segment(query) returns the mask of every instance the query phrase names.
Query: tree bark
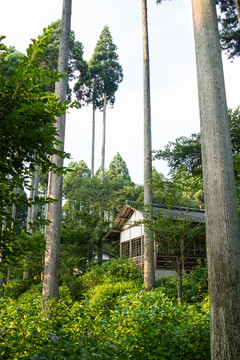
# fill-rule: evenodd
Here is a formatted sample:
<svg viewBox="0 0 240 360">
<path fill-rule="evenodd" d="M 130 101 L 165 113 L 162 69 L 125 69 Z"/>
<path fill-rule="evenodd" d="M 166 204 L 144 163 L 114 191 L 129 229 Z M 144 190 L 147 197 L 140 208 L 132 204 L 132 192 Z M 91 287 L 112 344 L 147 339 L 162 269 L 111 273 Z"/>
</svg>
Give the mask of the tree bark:
<svg viewBox="0 0 240 360">
<path fill-rule="evenodd" d="M 105 162 L 105 148 L 106 130 L 106 93 L 104 94 L 103 111 L 103 120 L 102 137 L 102 144 L 101 161 L 101 181 L 102 183 L 104 178 Z"/>
<path fill-rule="evenodd" d="M 144 202 L 146 209 L 144 217 L 149 220 L 153 219 L 152 218 L 152 192 L 151 183 L 152 173 L 151 134 L 151 115 L 150 92 L 150 79 L 149 56 L 148 27 L 147 12 L 147 0 L 142 0 L 142 21 L 143 43 L 143 66 L 144 88 Z M 154 288 L 155 279 L 154 258 L 154 244 L 153 233 L 145 227 L 144 234 L 144 282 L 146 290 L 150 290 Z"/>
<path fill-rule="evenodd" d="M 36 205 L 34 204 L 30 204 L 32 205 L 28 208 L 27 217 L 27 231 L 31 234 L 35 233 L 36 229 L 35 225 L 33 225 L 33 224 L 36 219 Z M 28 197 L 33 199 L 33 198 L 38 195 L 39 179 L 39 175 L 40 177 L 39 171 L 35 170 L 32 174 L 31 181 L 31 186 L 32 188 Z M 29 279 L 31 275 L 31 271 L 32 270 L 28 269 L 28 264 L 31 259 L 28 255 L 25 260 L 25 269 L 23 273 L 23 279 Z M 29 223 L 33 223 L 31 227 Z"/>
<path fill-rule="evenodd" d="M 240 27 L 240 5 L 239 0 L 236 0 L 236 7 L 237 9 L 238 23 Z"/>
<path fill-rule="evenodd" d="M 62 176 L 59 176 L 52 172 L 49 173 L 48 188 L 48 197 L 60 200 L 57 202 L 53 202 L 48 205 L 48 218 L 51 222 L 47 228 L 46 239 L 46 245 L 44 269 L 43 294 L 43 305 L 42 303 L 43 310 L 46 310 L 47 304 L 47 300 L 49 297 L 57 299 L 59 294 L 59 262 L 60 240 L 61 218 L 62 194 Z M 58 70 L 67 74 L 70 38 L 71 18 L 71 8 L 72 0 L 63 0 L 62 21 L 58 66 Z M 55 92 L 60 101 L 66 101 L 67 85 L 68 80 L 66 75 L 65 77 L 60 79 L 61 80 L 55 84 Z M 63 151 L 65 132 L 65 118 L 66 114 L 65 114 L 58 118 L 57 117 L 56 127 L 59 139 L 63 145 L 58 147 Z M 63 167 L 63 159 L 57 155 L 53 155 L 50 160 L 59 167 Z"/>
<path fill-rule="evenodd" d="M 93 105 L 93 109 L 92 126 L 92 146 L 91 163 L 91 177 L 95 176 L 94 175 L 94 167 L 95 151 L 95 115 L 96 109 L 94 103 Z"/>
<path fill-rule="evenodd" d="M 27 217 L 27 232 L 32 233 L 32 226 L 31 228 L 30 223 L 32 223 L 32 212 L 33 206 L 32 204 L 29 208 L 28 206 Z M 32 174 L 31 179 L 31 189 L 29 195 L 29 199 L 33 199 L 34 197 L 34 192 L 35 176 L 35 170 Z"/>
<path fill-rule="evenodd" d="M 210 306 L 211 338 L 211 355 L 213 360 L 239 360 L 240 348 L 240 245 L 239 227 L 234 175 L 231 144 L 227 110 L 223 71 L 217 21 L 215 0 L 192 0 L 198 79 L 199 100 L 201 124 L 202 158 L 206 216 L 207 255 L 208 263 Z"/>
<path fill-rule="evenodd" d="M 38 196 L 39 181 L 40 175 L 39 171 L 36 170 L 35 173 L 34 191 L 34 197 Z M 34 205 L 36 204 L 32 205 L 32 211 L 31 218 L 32 216 L 32 221 L 33 223 L 36 219 L 36 205 Z M 35 233 L 36 231 L 36 229 L 35 224 L 32 229 L 32 233 Z"/>
</svg>

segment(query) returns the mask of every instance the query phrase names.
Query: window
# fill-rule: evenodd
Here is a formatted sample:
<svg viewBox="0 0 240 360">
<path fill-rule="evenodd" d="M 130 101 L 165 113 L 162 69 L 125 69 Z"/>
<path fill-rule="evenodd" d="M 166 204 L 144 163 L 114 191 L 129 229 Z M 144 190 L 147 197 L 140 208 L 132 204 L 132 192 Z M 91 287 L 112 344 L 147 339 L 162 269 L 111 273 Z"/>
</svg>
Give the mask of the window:
<svg viewBox="0 0 240 360">
<path fill-rule="evenodd" d="M 129 258 L 130 256 L 130 241 L 125 241 L 127 242 L 123 242 L 121 245 L 122 249 L 122 257 L 126 257 Z"/>
<path fill-rule="evenodd" d="M 142 256 L 141 255 L 141 238 L 136 238 L 138 239 L 133 239 L 132 242 L 132 257 Z"/>
</svg>

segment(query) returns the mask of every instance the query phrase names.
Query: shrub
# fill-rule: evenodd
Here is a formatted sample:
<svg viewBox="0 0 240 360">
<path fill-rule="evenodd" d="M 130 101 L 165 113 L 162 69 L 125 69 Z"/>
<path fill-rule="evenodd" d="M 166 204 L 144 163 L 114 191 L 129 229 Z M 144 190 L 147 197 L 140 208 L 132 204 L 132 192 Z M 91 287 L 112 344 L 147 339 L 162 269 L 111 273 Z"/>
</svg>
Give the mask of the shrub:
<svg viewBox="0 0 240 360">
<path fill-rule="evenodd" d="M 115 342 L 122 351 L 126 348 L 129 358 L 142 359 L 150 360 L 151 359 L 168 360 L 195 359 L 206 360 L 210 359 L 209 332 L 209 316 L 204 310 L 201 305 L 180 305 L 174 304 L 166 298 L 160 289 L 150 292 L 140 292 L 137 294 L 131 294 L 122 300 L 121 304 L 116 309 L 111 319 L 113 328 L 108 330 L 113 342 Z"/>
<path fill-rule="evenodd" d="M 126 360 L 130 358 L 138 360 L 188 360 L 210 360 L 209 338 L 208 299 L 204 300 L 203 304 L 181 305 L 173 304 L 160 289 L 149 292 L 136 289 L 137 285 L 136 281 L 126 281 L 121 284 L 117 281 L 113 284 L 107 283 L 92 288 L 87 299 L 82 302 L 74 302 L 69 300 L 68 290 L 64 287 L 60 287 L 60 302 L 55 305 L 56 315 L 48 321 L 41 309 L 41 284 L 34 286 L 23 294 L 16 300 L 9 298 L 0 299 L 0 358 L 12 360 L 17 359 L 62 359 L 75 360 L 79 359 Z"/>
<path fill-rule="evenodd" d="M 77 276 L 68 274 L 64 274 L 61 280 L 64 285 L 68 288 L 70 296 L 73 301 L 79 301 L 83 299 L 84 295 L 86 289 L 85 289 L 82 276 Z"/>
<path fill-rule="evenodd" d="M 32 286 L 40 282 L 38 281 L 40 280 L 32 278 L 30 279 L 25 279 L 13 281 L 11 281 L 4 285 L 4 297 L 8 297 L 14 299 L 16 299 L 22 294 L 26 291 L 30 289 L 31 287 Z"/>
<path fill-rule="evenodd" d="M 191 303 L 202 301 L 208 294 L 208 270 L 206 264 L 199 263 L 192 271 L 191 273 L 184 276 L 183 281 L 183 289 L 184 301 Z"/>
<path fill-rule="evenodd" d="M 87 292 L 86 297 L 88 300 L 88 306 L 90 306 L 92 311 L 96 313 L 104 314 L 109 314 L 111 310 L 118 305 L 126 294 L 137 292 L 139 289 L 139 285 L 137 282 L 128 280 L 130 281 L 121 281 L 113 283 L 108 282 L 101 285 L 98 285 L 91 289 Z"/>
<path fill-rule="evenodd" d="M 97 286 L 106 283 L 110 283 L 114 284 L 115 282 L 124 281 L 132 281 L 136 282 L 139 286 L 143 283 L 143 279 L 142 274 L 139 268 L 131 259 L 119 258 L 121 259 L 116 259 L 105 262 L 102 266 L 96 265 L 89 267 L 89 271 L 84 274 L 80 276 L 70 275 L 66 275 L 62 276 L 62 280 L 63 284 L 67 286 L 69 290 L 71 296 L 74 301 L 79 301 L 83 299 L 85 293 Z"/>
<path fill-rule="evenodd" d="M 206 264 L 199 263 L 190 273 L 184 273 L 183 276 L 182 288 L 183 292 L 183 301 L 189 303 L 195 303 L 203 300 L 208 294 L 208 275 L 207 268 Z M 169 298 L 173 299 L 177 299 L 177 276 L 173 275 L 165 278 L 161 278 L 156 282 L 156 286 L 163 289 Z"/>
</svg>

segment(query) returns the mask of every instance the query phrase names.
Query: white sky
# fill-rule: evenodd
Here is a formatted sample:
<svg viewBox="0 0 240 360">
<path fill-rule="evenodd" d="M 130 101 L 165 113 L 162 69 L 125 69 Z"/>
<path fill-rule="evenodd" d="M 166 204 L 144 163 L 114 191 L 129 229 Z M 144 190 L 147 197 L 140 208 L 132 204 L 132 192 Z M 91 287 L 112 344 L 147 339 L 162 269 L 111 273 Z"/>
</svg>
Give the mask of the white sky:
<svg viewBox="0 0 240 360">
<path fill-rule="evenodd" d="M 123 67 L 124 79 L 116 95 L 116 102 L 113 109 L 108 108 L 107 113 L 106 140 L 106 169 L 117 152 L 121 154 L 127 165 L 133 181 L 137 183 L 143 183 L 143 125 L 142 46 L 141 9 L 141 0 L 72 0 L 72 28 L 76 35 L 76 39 L 82 42 L 84 46 L 84 59 L 89 60 L 102 30 L 105 25 L 109 26 L 114 42 L 118 46 L 119 61 Z M 200 130 L 199 118 L 197 86 L 194 43 L 191 4 L 191 0 L 179 0 L 167 1 L 158 7 L 155 0 L 148 0 L 148 10 L 150 53 L 152 117 L 152 149 L 160 149 L 170 141 L 174 141 L 177 137 L 190 135 Z M 15 45 L 17 50 L 24 52 L 30 43 L 30 39 L 35 38 L 42 33 L 42 29 L 61 17 L 62 9 L 62 0 L 0 0 L 1 15 L 0 34 L 6 36 L 5 45 Z M 92 115 L 91 106 L 77 110 L 70 110 L 67 116 L 65 150 L 71 153 L 73 160 L 77 161 L 84 160 L 90 168 L 91 154 L 91 119 Z M 235 109 L 240 103 L 240 60 L 238 59 L 231 63 L 224 57 L 224 68 L 228 106 Z M 96 116 L 96 137 L 95 170 L 100 166 L 102 130 L 102 113 L 98 112 Z M 167 167 L 164 161 L 156 161 L 152 164 L 161 172 L 167 175 Z"/>
</svg>

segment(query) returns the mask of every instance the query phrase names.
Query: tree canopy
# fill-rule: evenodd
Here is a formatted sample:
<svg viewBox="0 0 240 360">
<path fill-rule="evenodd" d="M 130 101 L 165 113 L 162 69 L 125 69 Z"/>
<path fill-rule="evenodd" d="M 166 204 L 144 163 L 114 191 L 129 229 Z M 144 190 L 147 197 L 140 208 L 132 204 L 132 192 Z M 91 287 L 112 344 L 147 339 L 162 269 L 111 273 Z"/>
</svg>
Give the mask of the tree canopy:
<svg viewBox="0 0 240 360">
<path fill-rule="evenodd" d="M 91 75 L 97 88 L 98 92 L 97 96 L 102 98 L 102 103 L 101 107 L 103 107 L 103 97 L 106 93 L 106 100 L 110 105 L 114 105 L 115 99 L 115 92 L 117 91 L 119 83 L 123 80 L 123 71 L 121 66 L 118 61 L 117 46 L 113 42 L 111 34 L 108 26 L 105 26 L 103 30 L 100 35 L 99 39 L 94 50 L 92 57 L 89 62 L 89 66 L 91 73 Z"/>
<path fill-rule="evenodd" d="M 170 169 L 170 174 L 174 173 L 180 168 L 178 167 L 183 167 L 189 174 L 191 173 L 195 175 L 197 174 L 201 174 L 202 170 L 201 151 L 201 139 L 200 132 L 196 134 L 192 134 L 191 137 L 181 137 L 176 139 L 175 142 L 169 142 L 164 148 L 164 150 L 159 150 L 155 152 L 154 158 L 166 160 Z M 240 152 L 240 126 L 239 128 L 240 120 L 240 109 L 239 107 L 234 110 L 230 109 L 228 110 L 230 130 L 231 134 L 232 148 L 234 159 L 237 163 Z"/>
<path fill-rule="evenodd" d="M 130 177 L 128 168 L 127 167 L 126 163 L 123 159 L 119 152 L 114 156 L 114 157 L 112 161 L 110 162 L 108 171 L 105 172 L 105 176 L 106 176 L 111 180 L 113 180 L 117 178 L 122 178 L 122 179 L 131 181 L 131 177 Z"/>
<path fill-rule="evenodd" d="M 220 37 L 223 50 L 226 50 L 227 54 L 230 59 L 240 56 L 240 26 L 239 22 L 238 17 L 240 18 L 240 14 L 238 14 L 236 3 L 236 0 L 216 0 L 216 4 L 217 4 L 220 10 L 219 23 L 220 21 Z"/>
<path fill-rule="evenodd" d="M 56 70 L 58 67 L 58 59 L 60 42 L 61 24 L 61 20 L 56 20 L 58 21 L 52 22 L 50 26 L 52 30 L 46 44 L 47 45 L 43 50 L 42 56 L 40 60 L 40 65 L 43 69 L 48 70 Z M 78 73 L 79 79 L 85 76 L 87 69 L 87 62 L 83 58 L 83 53 L 84 51 L 82 43 L 77 40 L 75 34 L 73 30 L 71 30 L 70 35 L 70 46 L 68 64 L 68 80 L 71 81 L 75 79 Z M 48 89 L 52 92 L 54 92 L 54 83 L 52 83 Z M 69 85 L 68 87 L 68 93 L 69 99 L 71 95 L 71 90 Z"/>
</svg>

